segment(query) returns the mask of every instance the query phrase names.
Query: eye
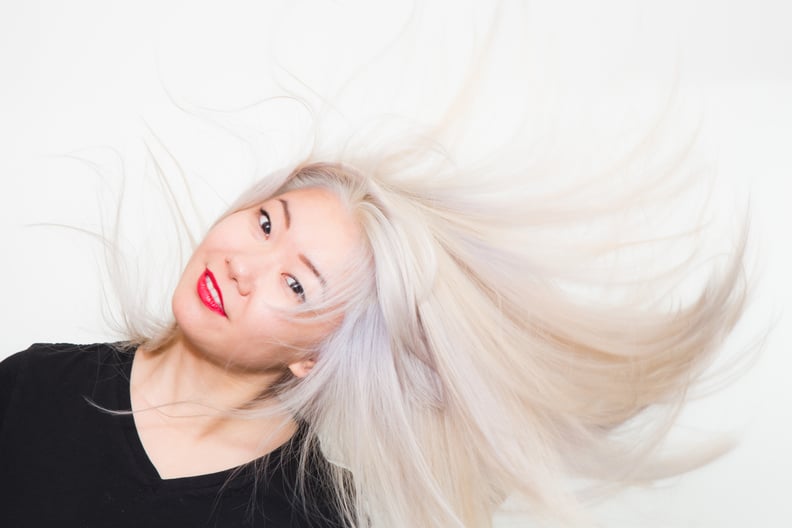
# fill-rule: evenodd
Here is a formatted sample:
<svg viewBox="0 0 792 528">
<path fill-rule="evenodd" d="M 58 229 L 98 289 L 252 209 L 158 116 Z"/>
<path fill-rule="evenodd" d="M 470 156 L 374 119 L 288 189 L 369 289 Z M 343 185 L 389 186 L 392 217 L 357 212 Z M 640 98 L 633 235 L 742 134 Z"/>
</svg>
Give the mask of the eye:
<svg viewBox="0 0 792 528">
<path fill-rule="evenodd" d="M 271 223 L 270 218 L 267 212 L 262 208 L 260 211 L 259 220 L 259 224 L 266 237 L 269 237 L 271 230 Z"/>
<path fill-rule="evenodd" d="M 297 279 L 292 276 L 288 275 L 284 275 L 284 278 L 287 285 L 295 294 L 299 298 L 300 302 L 305 302 L 305 293 L 303 287 Z"/>
</svg>

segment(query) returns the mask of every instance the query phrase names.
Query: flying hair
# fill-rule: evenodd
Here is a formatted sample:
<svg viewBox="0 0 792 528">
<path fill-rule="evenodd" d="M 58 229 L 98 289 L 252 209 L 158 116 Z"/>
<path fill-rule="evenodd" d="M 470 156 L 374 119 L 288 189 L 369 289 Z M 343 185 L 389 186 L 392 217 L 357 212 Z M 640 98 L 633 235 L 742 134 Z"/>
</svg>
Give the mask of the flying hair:
<svg viewBox="0 0 792 528">
<path fill-rule="evenodd" d="M 648 296 L 604 304 L 579 298 L 561 286 L 549 261 L 536 262 L 539 246 L 527 243 L 525 231 L 538 228 L 534 211 L 513 209 L 513 194 L 461 194 L 446 162 L 431 167 L 431 176 L 395 171 L 378 160 L 306 161 L 261 180 L 229 208 L 229 214 L 292 189 L 319 187 L 334 192 L 351 212 L 364 234 L 360 254 L 351 256 L 349 269 L 331 282 L 338 286 L 323 304 L 290 316 L 301 318 L 343 314 L 337 329 L 310 352 L 318 362 L 303 380 L 287 375 L 261 395 L 308 425 L 307 445 L 317 442 L 330 463 L 326 468 L 338 501 L 351 526 L 487 526 L 506 496 L 520 496 L 533 506 L 536 513 L 580 524 L 585 518 L 573 496 L 564 488 L 563 476 L 575 475 L 612 485 L 655 477 L 641 474 L 642 463 L 667 430 L 674 413 L 742 313 L 747 292 L 742 263 L 746 240 L 744 232 L 733 252 L 692 302 L 669 312 Z M 668 408 L 668 414 L 641 428 L 639 435 L 627 435 L 643 412 Z M 591 262 L 602 257 L 602 247 L 588 256 Z M 580 260 L 589 248 L 573 250 Z M 154 336 L 153 342 L 165 342 L 168 336 Z"/>
<path fill-rule="evenodd" d="M 338 320 L 331 334 L 303 351 L 317 362 L 303 379 L 285 374 L 246 408 L 226 411 L 252 414 L 286 411 L 307 427 L 299 452 L 305 468 L 316 447 L 327 460 L 323 477 L 349 527 L 487 527 L 506 499 L 515 499 L 537 516 L 572 526 L 591 525 L 580 502 L 584 494 L 568 488 L 570 476 L 610 489 L 674 474 L 710 460 L 717 452 L 664 465 L 663 473 L 649 462 L 677 414 L 744 312 L 750 287 L 744 269 L 748 240 L 748 219 L 741 220 L 730 250 L 703 263 L 697 246 L 705 233 L 706 219 L 645 234 L 651 217 L 663 224 L 670 206 L 704 178 L 692 153 L 695 136 L 669 146 L 665 140 L 675 128 L 665 111 L 647 134 L 593 173 L 582 175 L 565 150 L 526 140 L 522 130 L 488 157 L 468 162 L 452 140 L 460 132 L 488 58 L 489 48 L 477 59 L 465 85 L 435 127 L 393 126 L 393 121 L 377 122 L 330 142 L 319 110 L 311 149 L 287 167 L 261 176 L 229 206 L 223 217 L 294 189 L 319 188 L 332 192 L 350 212 L 361 233 L 360 247 L 342 272 L 327 278 L 330 293 L 320 301 L 282 312 L 295 321 Z M 154 349 L 168 342 L 177 330 L 171 321 L 146 325 L 129 316 L 129 341 Z M 694 289 L 682 288 L 693 275 L 703 278 Z"/>
</svg>

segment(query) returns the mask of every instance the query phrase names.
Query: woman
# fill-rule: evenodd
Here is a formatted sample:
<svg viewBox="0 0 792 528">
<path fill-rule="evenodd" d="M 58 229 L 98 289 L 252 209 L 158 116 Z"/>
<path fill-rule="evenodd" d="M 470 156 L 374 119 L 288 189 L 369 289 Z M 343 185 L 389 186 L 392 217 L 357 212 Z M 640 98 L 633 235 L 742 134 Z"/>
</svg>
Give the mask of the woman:
<svg viewBox="0 0 792 528">
<path fill-rule="evenodd" d="M 266 177 L 244 194 L 209 231 L 187 264 L 172 299 L 174 321 L 165 332 L 110 346 L 38 345 L 0 364 L 0 526 L 410 526 L 491 526 L 493 513 L 508 496 L 528 499 L 535 513 L 575 524 L 583 519 L 561 476 L 571 474 L 614 484 L 645 477 L 638 465 L 663 431 L 643 431 L 639 443 L 623 442 L 627 424 L 647 408 L 678 404 L 742 311 L 741 248 L 695 301 L 671 313 L 641 297 L 610 304 L 586 303 L 560 286 L 550 264 L 531 238 L 531 230 L 554 205 L 528 201 L 518 188 L 464 187 L 454 178 L 455 167 L 422 165 L 405 156 L 307 163 Z"/>
</svg>

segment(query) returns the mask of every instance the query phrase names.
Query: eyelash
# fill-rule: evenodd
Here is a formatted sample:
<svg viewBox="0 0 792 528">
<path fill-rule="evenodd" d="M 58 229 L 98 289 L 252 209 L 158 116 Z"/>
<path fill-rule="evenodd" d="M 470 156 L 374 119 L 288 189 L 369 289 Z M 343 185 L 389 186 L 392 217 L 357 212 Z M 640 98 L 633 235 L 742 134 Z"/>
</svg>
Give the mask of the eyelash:
<svg viewBox="0 0 792 528">
<path fill-rule="evenodd" d="M 306 299 L 304 289 L 300 282 L 294 277 L 290 275 L 283 275 L 287 286 L 291 289 L 298 298 L 299 301 L 304 303 Z M 261 207 L 258 222 L 260 227 L 264 233 L 265 238 L 269 238 L 272 227 L 271 221 L 268 213 Z"/>
</svg>

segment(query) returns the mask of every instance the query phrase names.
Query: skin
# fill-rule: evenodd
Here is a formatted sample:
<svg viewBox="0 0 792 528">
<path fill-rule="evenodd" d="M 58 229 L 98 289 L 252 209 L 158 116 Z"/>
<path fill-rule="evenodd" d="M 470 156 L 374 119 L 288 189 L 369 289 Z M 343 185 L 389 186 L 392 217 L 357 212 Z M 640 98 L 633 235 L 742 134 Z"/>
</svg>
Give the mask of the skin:
<svg viewBox="0 0 792 528">
<path fill-rule="evenodd" d="M 220 415 L 211 409 L 242 408 L 287 372 L 300 378 L 308 374 L 315 361 L 308 350 L 336 327 L 340 320 L 296 321 L 284 316 L 282 311 L 318 303 L 336 278 L 343 274 L 347 257 L 358 249 L 361 238 L 357 224 L 335 194 L 325 189 L 311 188 L 291 191 L 224 218 L 209 231 L 188 262 L 173 296 L 172 307 L 178 329 L 174 340 L 158 350 L 139 349 L 133 361 L 131 385 L 132 406 L 135 422 L 142 444 L 163 479 L 210 473 L 241 465 L 279 447 L 297 428 L 290 416 L 274 416 L 252 420 Z M 198 283 L 207 268 L 212 273 L 222 296 L 224 314 L 211 309 L 199 296 Z"/>
</svg>

